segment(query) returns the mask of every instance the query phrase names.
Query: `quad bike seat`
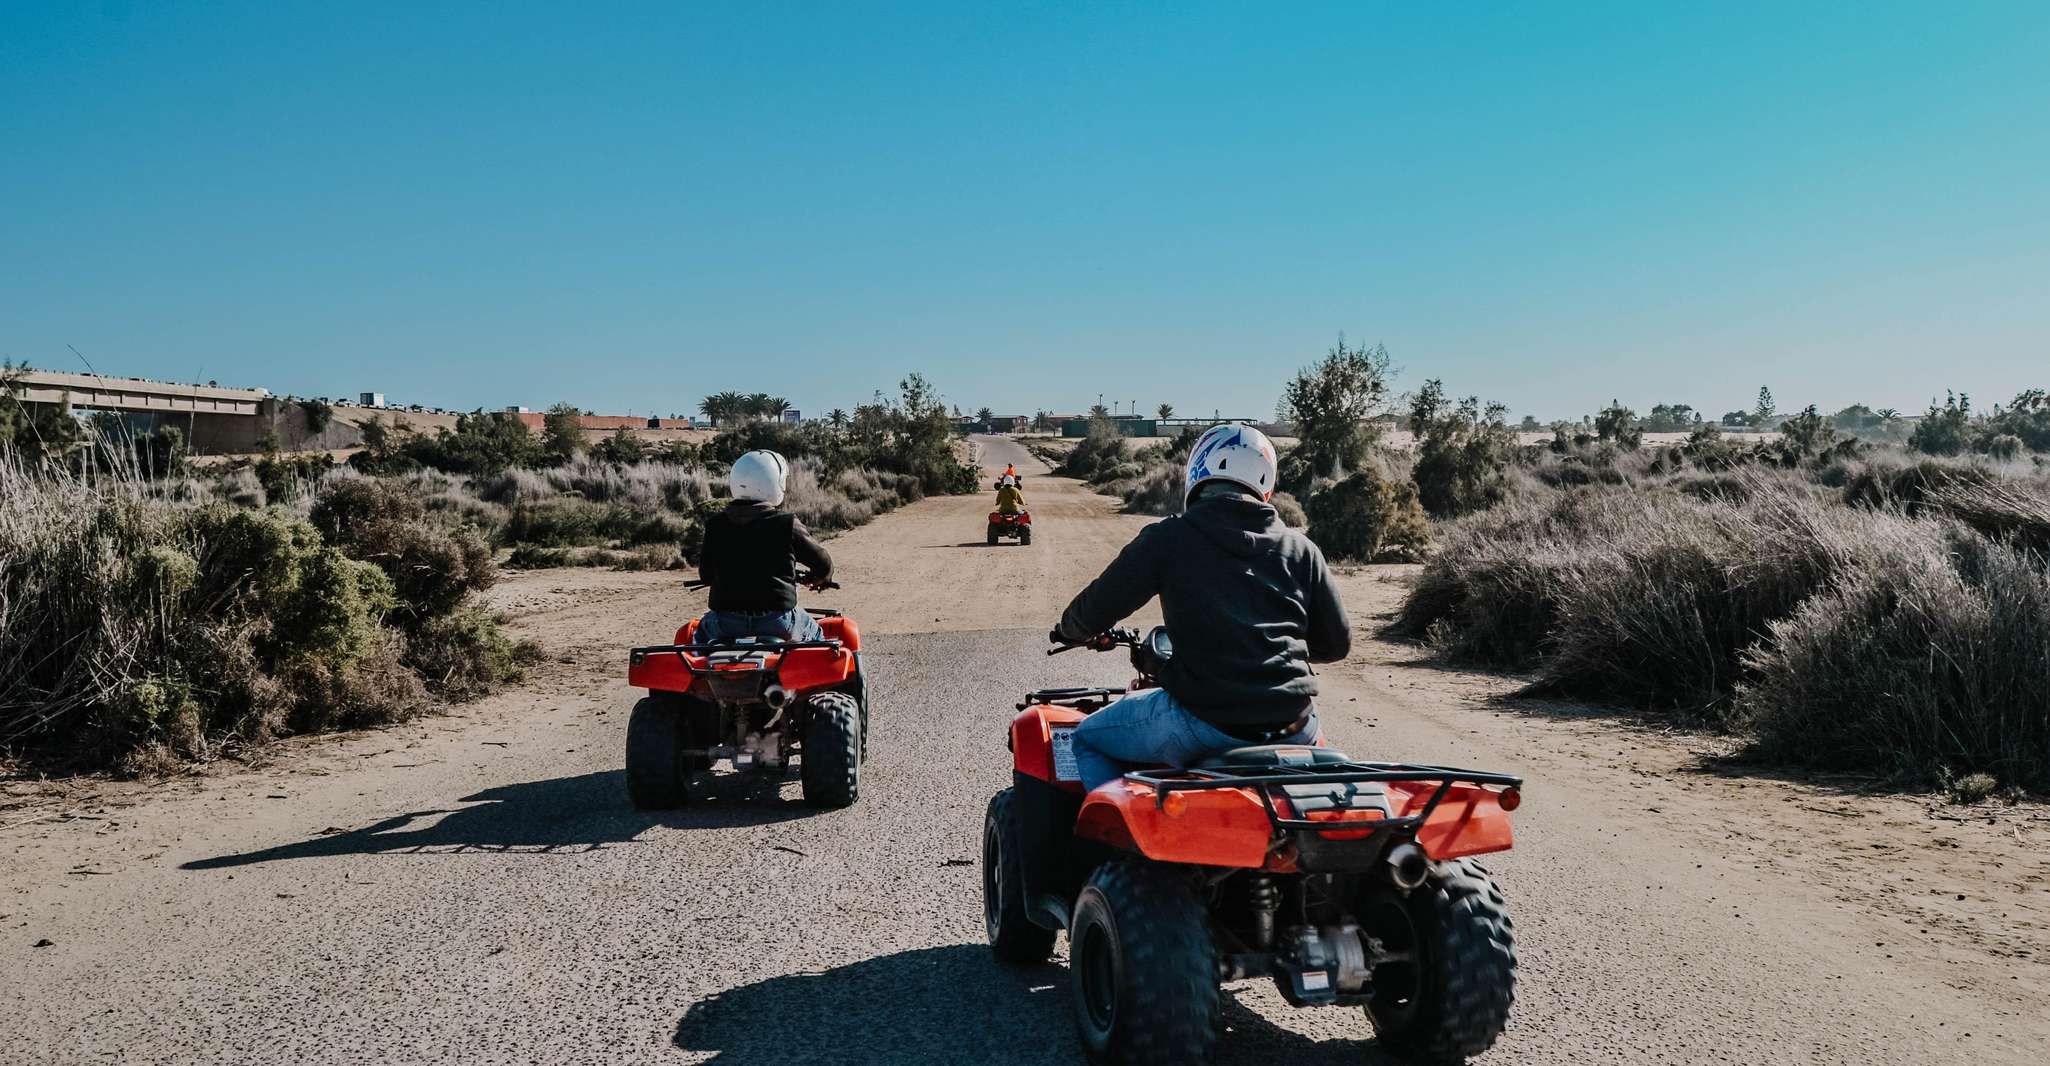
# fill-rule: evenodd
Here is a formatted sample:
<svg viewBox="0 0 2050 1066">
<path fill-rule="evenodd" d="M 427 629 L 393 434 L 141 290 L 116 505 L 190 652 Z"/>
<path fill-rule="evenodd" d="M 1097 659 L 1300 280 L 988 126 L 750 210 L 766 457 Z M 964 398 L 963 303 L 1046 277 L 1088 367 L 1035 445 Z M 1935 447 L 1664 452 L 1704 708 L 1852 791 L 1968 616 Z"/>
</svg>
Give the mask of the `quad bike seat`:
<svg viewBox="0 0 2050 1066">
<path fill-rule="evenodd" d="M 1270 744 L 1235 748 L 1205 758 L 1194 764 L 1195 768 L 1208 769 L 1273 767 L 1303 767 L 1347 763 L 1353 761 L 1346 755 L 1329 747 L 1315 747 L 1299 744 Z"/>
<path fill-rule="evenodd" d="M 1256 773 L 1267 768 L 1310 769 L 1321 766 L 1339 766 L 1353 761 L 1347 756 L 1333 748 L 1286 744 L 1273 744 L 1230 749 L 1197 762 L 1193 768 L 1218 770 L 1227 769 Z M 1303 784 L 1282 784 L 1279 789 L 1299 816 L 1306 817 L 1318 811 L 1346 811 L 1377 810 L 1385 817 L 1391 814 L 1384 786 L 1377 782 L 1320 782 L 1309 778 Z"/>
</svg>

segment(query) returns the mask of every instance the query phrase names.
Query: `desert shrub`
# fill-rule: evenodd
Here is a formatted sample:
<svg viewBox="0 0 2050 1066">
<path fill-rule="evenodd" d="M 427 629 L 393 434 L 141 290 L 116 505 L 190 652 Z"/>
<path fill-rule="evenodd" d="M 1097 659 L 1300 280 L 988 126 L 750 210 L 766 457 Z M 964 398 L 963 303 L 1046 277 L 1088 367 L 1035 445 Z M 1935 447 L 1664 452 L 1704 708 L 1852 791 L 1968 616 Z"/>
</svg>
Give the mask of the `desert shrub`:
<svg viewBox="0 0 2050 1066">
<path fill-rule="evenodd" d="M 470 607 L 429 619 L 408 637 L 405 660 L 432 692 L 455 700 L 481 695 L 522 676 L 522 663 L 534 660 L 538 650 L 530 644 L 515 641 L 508 637 L 489 613 L 479 608 Z"/>
<path fill-rule="evenodd" d="M 1422 507 L 1435 518 L 1450 518 L 1489 507 L 1501 501 L 1508 491 L 1505 470 L 1517 453 L 1517 438 L 1506 422 L 1506 407 L 1497 403 L 1484 406 L 1473 396 L 1455 404 L 1446 397 L 1440 381 L 1433 379 L 1412 400 L 1408 424 L 1418 443 L 1412 475 Z"/>
<path fill-rule="evenodd" d="M 641 440 L 622 427 L 617 429 L 590 449 L 591 458 L 601 462 L 624 465 L 641 462 L 646 456 L 648 450 Z"/>
<path fill-rule="evenodd" d="M 1314 492 L 1305 507 L 1309 537 L 1332 559 L 1370 561 L 1397 561 L 1419 557 L 1430 542 L 1429 524 L 1412 483 L 1385 478 L 1378 470 L 1368 469 Z"/>
<path fill-rule="evenodd" d="M 1934 488 L 1925 497 L 1925 502 L 1934 509 L 1959 521 L 1987 537 L 2034 553 L 2040 558 L 2050 558 L 2050 483 L 2042 479 L 2008 478 L 1978 482 L 1962 480 Z"/>
<path fill-rule="evenodd" d="M 297 402 L 304 418 L 308 433 L 316 436 L 325 431 L 332 422 L 333 406 L 324 400 L 316 399 L 302 399 Z"/>
<path fill-rule="evenodd" d="M 324 509 L 322 517 L 337 534 L 331 541 L 314 522 L 283 510 L 169 501 L 128 480 L 32 472 L 17 463 L 0 463 L 0 743 L 61 768 L 159 769 L 301 731 L 378 724 L 416 713 L 425 705 L 421 679 L 405 661 L 409 636 L 386 623 L 409 611 L 424 625 L 436 621 L 404 598 L 415 584 L 377 555 L 391 513 L 416 514 L 379 496 Z M 423 558 L 409 548 L 397 553 L 400 560 Z"/>
<path fill-rule="evenodd" d="M 1085 480 L 1105 480 L 1104 471 L 1130 462 L 1132 455 L 1129 442 L 1122 434 L 1116 422 L 1103 413 L 1092 415 L 1086 435 L 1062 457 L 1056 468 L 1056 473 Z M 1136 470 L 1126 476 L 1136 475 Z"/>
<path fill-rule="evenodd" d="M 1270 501 L 1275 508 L 1282 523 L 1290 528 L 1303 529 L 1308 525 L 1308 519 L 1304 509 L 1294 496 L 1284 491 L 1276 491 Z"/>
<path fill-rule="evenodd" d="M 1613 399 L 1611 405 L 1601 410 L 1594 418 L 1594 426 L 1598 440 L 1613 443 L 1623 450 L 1636 450 L 1640 445 L 1644 431 L 1634 411 Z"/>
<path fill-rule="evenodd" d="M 2026 448 L 2021 437 L 2011 434 L 1995 434 L 1984 440 L 1983 452 L 1995 460 L 2008 461 L 2018 459 Z"/>
<path fill-rule="evenodd" d="M 1754 733 L 1762 753 L 1788 762 L 1834 769 L 1881 769 L 1928 781 L 1950 772 L 1977 772 L 2038 789 L 2050 789 L 2050 693 L 2041 682 L 2050 672 L 2050 582 L 2038 557 L 1927 521 L 1902 527 L 1895 550 L 1856 562 L 1836 584 L 1800 605 L 1747 654 L 1748 677 L 1738 696 L 1738 721 Z"/>
<path fill-rule="evenodd" d="M 1925 415 L 1917 424 L 1909 439 L 1909 448 L 1922 453 L 1943 456 L 1954 456 L 1968 451 L 1975 435 L 1971 406 L 1968 396 L 1948 393 L 1942 405 L 1932 401 Z"/>
<path fill-rule="evenodd" d="M 1843 501 L 1856 506 L 1875 508 L 1896 507 L 1910 514 L 1920 513 L 1938 490 L 1991 483 L 1998 475 L 1981 463 L 1968 459 L 1949 460 L 1912 456 L 1891 452 L 1872 457 L 1861 464 L 1843 464 L 1847 474 L 1843 487 Z"/>
<path fill-rule="evenodd" d="M 369 478 L 348 478 L 328 481 L 311 509 L 312 527 L 351 557 L 375 564 L 391 578 L 398 597 L 392 615 L 411 629 L 455 610 L 469 593 L 490 587 L 497 576 L 490 549 L 476 532 L 463 528 L 452 529 L 426 521 L 425 503 L 398 481 Z"/>
</svg>

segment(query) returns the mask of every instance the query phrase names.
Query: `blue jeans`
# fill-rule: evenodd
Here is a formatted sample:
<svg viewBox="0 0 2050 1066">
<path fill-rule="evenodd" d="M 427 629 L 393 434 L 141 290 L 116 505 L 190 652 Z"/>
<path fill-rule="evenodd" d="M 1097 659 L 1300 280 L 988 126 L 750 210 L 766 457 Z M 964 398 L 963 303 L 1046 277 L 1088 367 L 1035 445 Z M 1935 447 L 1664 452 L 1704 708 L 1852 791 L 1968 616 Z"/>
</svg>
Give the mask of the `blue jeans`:
<svg viewBox="0 0 2050 1066">
<path fill-rule="evenodd" d="M 751 636 L 788 641 L 814 641 L 823 639 L 823 632 L 815 618 L 801 607 L 787 612 L 747 612 L 711 611 L 702 616 L 694 640 L 699 643 L 715 643 Z"/>
<path fill-rule="evenodd" d="M 1077 770 L 1086 790 L 1118 779 L 1129 764 L 1164 764 L 1181 768 L 1211 755 L 1253 743 L 1223 732 L 1186 709 L 1162 688 L 1150 688 L 1124 697 L 1082 720 L 1072 737 Z M 1314 744 L 1320 733 L 1314 710 L 1304 730 L 1279 740 L 1275 743 Z"/>
</svg>

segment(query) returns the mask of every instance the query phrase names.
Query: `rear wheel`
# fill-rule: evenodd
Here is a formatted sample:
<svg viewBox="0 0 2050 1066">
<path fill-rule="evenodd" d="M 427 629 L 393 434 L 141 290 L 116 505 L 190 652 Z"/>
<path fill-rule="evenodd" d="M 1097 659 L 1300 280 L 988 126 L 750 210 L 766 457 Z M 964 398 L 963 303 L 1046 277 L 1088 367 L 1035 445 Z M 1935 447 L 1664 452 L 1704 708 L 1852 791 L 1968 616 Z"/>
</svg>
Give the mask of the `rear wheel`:
<svg viewBox="0 0 2050 1066">
<path fill-rule="evenodd" d="M 1220 1000 L 1214 947 L 1205 911 L 1187 878 L 1171 868 L 1132 860 L 1116 860 L 1098 868 L 1078 898 L 1070 926 L 1070 965 L 1080 1037 L 1093 1062 L 1117 1064 L 1187 1063 L 1207 1061 L 1217 1036 Z"/>
<path fill-rule="evenodd" d="M 654 692 L 638 701 L 631 712 L 627 733 L 626 776 L 628 795 L 635 806 L 642 809 L 670 809 L 682 805 L 688 798 L 688 769 L 683 752 L 686 725 L 684 717 L 689 702 L 679 694 Z"/>
<path fill-rule="evenodd" d="M 800 757 L 802 788 L 805 801 L 817 807 L 844 808 L 858 799 L 862 738 L 859 706 L 853 697 L 841 692 L 820 692 L 807 697 L 806 704 L 808 712 Z"/>
<path fill-rule="evenodd" d="M 1380 1041 L 1413 1058 L 1432 1063 L 1456 1063 L 1490 1048 L 1506 1026 L 1514 998 L 1516 961 L 1513 928 L 1503 897 L 1483 867 L 1471 858 L 1436 864 L 1429 879 L 1405 899 L 1391 892 L 1377 896 L 1363 910 L 1363 930 L 1380 943 L 1385 958 L 1372 968 L 1373 1002 L 1365 1009 Z"/>
<path fill-rule="evenodd" d="M 987 545 L 993 546 L 997 544 L 999 539 L 999 529 L 994 523 L 987 527 Z"/>
<path fill-rule="evenodd" d="M 1051 953 L 1057 933 L 1034 923 L 1027 915 L 1022 857 L 1017 847 L 1018 835 L 1012 810 L 1014 791 L 1007 788 L 995 794 L 988 807 L 985 822 L 982 859 L 986 931 L 990 945 L 999 958 L 1016 963 L 1036 963 L 1045 961 Z"/>
<path fill-rule="evenodd" d="M 1029 526 L 1023 526 L 1020 531 L 1020 540 L 1022 545 L 1030 545 L 1032 538 L 1032 533 Z"/>
</svg>

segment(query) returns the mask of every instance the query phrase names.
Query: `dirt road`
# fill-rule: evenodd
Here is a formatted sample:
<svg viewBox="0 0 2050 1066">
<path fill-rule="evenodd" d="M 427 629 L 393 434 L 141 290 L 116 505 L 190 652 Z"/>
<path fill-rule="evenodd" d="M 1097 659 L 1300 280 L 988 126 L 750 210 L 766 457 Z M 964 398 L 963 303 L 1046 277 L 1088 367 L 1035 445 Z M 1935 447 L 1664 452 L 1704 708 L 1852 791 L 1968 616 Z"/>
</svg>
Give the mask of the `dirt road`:
<svg viewBox="0 0 2050 1066">
<path fill-rule="evenodd" d="M 1036 684 L 1122 682 L 1127 669 L 1111 656 L 1042 656 L 1043 633 L 1061 605 L 1145 521 L 1042 471 L 1019 463 L 1039 534 L 1032 546 L 981 544 L 987 496 L 926 500 L 831 542 L 846 590 L 834 598 L 864 623 L 877 693 L 872 757 L 857 807 L 821 815 L 796 803 L 794 782 L 769 795 L 720 794 L 676 814 L 644 815 L 626 806 L 619 767 L 627 707 L 622 648 L 656 640 L 703 603 L 672 575 L 552 570 L 510 577 L 494 600 L 555 656 L 521 689 L 403 729 L 289 745 L 266 767 L 154 785 L 81 787 L 68 803 L 0 815 L 0 1062 L 1036 1063 L 1077 1061 L 1063 964 L 1018 971 L 995 964 L 982 944 L 977 847 L 983 803 L 1009 779 L 1002 734 L 1016 696 Z M 1355 659 L 1325 671 L 1324 717 L 1335 742 L 1357 754 L 1483 765 L 1529 776 L 1516 851 L 1492 863 L 1514 906 L 1524 973 L 1514 1028 L 1482 1063 L 2033 1063 L 2050 1043 L 2050 816 L 2038 808 L 1948 808 L 1935 801 L 1714 772 L 1712 741 L 1651 732 L 1557 708 L 1492 703 L 1512 681 L 1430 668 L 1409 649 L 1362 639 Z M 1357 1012 L 1288 1009 L 1268 987 L 1248 982 L 1228 995 L 1223 1063 L 1383 1062 Z M 1344 578 L 1347 601 L 1363 636 L 1400 595 L 1401 571 L 1377 567 Z"/>
</svg>

